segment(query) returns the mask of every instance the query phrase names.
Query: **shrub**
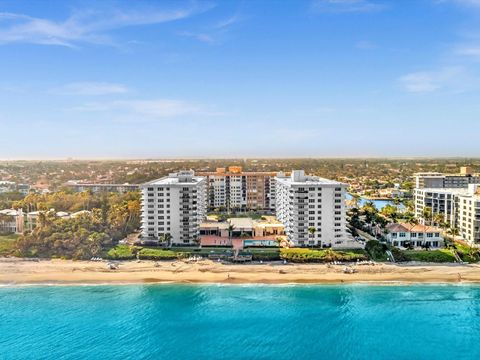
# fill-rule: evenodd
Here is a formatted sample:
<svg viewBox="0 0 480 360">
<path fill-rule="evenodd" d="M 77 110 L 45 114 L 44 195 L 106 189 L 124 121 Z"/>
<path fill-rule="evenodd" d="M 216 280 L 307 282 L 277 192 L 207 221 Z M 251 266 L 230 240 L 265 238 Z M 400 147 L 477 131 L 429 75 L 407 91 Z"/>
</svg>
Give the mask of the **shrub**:
<svg viewBox="0 0 480 360">
<path fill-rule="evenodd" d="M 0 256 L 6 256 L 14 254 L 15 248 L 15 241 L 17 240 L 18 236 L 19 235 L 8 234 L 10 235 L 0 235 Z"/>
<path fill-rule="evenodd" d="M 400 262 L 409 261 L 408 257 L 405 255 L 405 251 L 403 251 L 397 248 L 398 247 L 391 246 L 390 249 L 396 262 Z"/>
<path fill-rule="evenodd" d="M 252 255 L 252 259 L 255 261 L 271 261 L 280 260 L 280 251 L 276 250 L 269 249 L 269 250 L 250 249 L 248 250 Z"/>
<path fill-rule="evenodd" d="M 134 253 L 132 248 L 128 245 L 117 245 L 117 246 L 111 249 L 107 252 L 107 258 L 111 259 L 120 260 L 125 260 L 134 259 L 135 257 L 135 253 Z"/>
<path fill-rule="evenodd" d="M 317 250 L 298 248 L 293 248 L 289 249 L 280 249 L 280 258 L 293 262 L 303 263 L 308 262 L 320 262 L 343 261 L 349 261 L 366 260 L 367 258 L 365 254 L 361 254 L 350 252 L 339 251 L 335 251 L 330 249 L 322 250 Z"/>
<path fill-rule="evenodd" d="M 378 261 L 385 261 L 387 258 L 386 254 L 387 246 L 387 245 L 375 240 L 371 240 L 366 243 L 365 249 L 372 259 Z"/>
</svg>

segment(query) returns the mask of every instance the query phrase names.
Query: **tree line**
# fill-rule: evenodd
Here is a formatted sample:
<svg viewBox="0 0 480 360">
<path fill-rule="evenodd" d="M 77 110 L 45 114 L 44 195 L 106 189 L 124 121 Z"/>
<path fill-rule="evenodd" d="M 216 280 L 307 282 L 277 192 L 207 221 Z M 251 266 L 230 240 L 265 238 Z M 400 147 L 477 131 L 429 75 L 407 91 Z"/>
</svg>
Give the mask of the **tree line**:
<svg viewBox="0 0 480 360">
<path fill-rule="evenodd" d="M 87 192 L 72 194 L 63 192 L 48 194 L 30 194 L 14 205 L 27 211 L 40 210 L 35 227 L 32 231 L 25 232 L 16 242 L 17 256 L 58 257 L 78 259 L 88 259 L 94 256 L 100 256 L 103 251 L 140 227 L 140 195 L 136 192 L 121 194 L 112 193 L 94 194 Z M 73 218 L 59 218 L 54 214 L 58 211 L 66 211 L 71 212 L 81 210 L 89 210 Z"/>
</svg>

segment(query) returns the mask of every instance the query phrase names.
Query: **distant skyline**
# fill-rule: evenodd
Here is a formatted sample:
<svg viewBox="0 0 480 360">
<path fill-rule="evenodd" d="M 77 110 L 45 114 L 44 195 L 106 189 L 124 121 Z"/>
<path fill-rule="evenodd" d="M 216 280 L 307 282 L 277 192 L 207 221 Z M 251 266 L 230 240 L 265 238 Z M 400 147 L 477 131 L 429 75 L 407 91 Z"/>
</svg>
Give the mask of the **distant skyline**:
<svg viewBox="0 0 480 360">
<path fill-rule="evenodd" d="M 165 1 L 0 1 L 0 159 L 214 158 L 353 157 L 480 157 L 480 0 L 405 0 Z"/>
</svg>

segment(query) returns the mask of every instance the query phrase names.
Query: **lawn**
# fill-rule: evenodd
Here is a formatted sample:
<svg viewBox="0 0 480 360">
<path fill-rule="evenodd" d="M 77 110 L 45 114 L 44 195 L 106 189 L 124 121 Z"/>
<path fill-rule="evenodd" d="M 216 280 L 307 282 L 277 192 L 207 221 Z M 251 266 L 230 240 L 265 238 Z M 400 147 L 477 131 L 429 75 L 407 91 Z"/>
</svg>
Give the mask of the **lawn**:
<svg viewBox="0 0 480 360">
<path fill-rule="evenodd" d="M 402 251 L 406 261 L 432 262 L 439 263 L 455 262 L 456 260 L 453 254 L 449 250 L 445 249 L 439 250 L 422 251 L 418 250 L 410 250 Z"/>
<path fill-rule="evenodd" d="M 10 234 L 6 235 L 0 235 L 0 256 L 6 256 L 11 255 L 14 249 L 14 243 L 19 236 L 20 235 L 13 234 Z"/>
</svg>

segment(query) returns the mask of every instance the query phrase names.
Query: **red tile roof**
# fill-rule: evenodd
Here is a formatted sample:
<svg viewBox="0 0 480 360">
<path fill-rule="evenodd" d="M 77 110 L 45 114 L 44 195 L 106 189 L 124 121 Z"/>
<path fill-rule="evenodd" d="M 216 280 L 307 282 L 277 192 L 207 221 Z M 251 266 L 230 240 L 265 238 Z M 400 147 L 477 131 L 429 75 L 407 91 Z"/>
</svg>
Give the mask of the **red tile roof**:
<svg viewBox="0 0 480 360">
<path fill-rule="evenodd" d="M 392 224 L 387 224 L 387 228 L 390 233 L 395 232 L 395 233 L 400 232 L 408 232 L 429 233 L 438 233 L 442 231 L 440 228 L 431 226 L 427 226 L 419 224 L 396 223 Z"/>
</svg>

